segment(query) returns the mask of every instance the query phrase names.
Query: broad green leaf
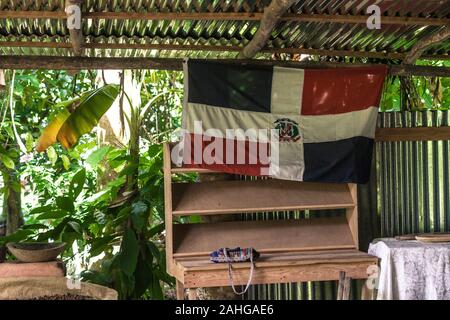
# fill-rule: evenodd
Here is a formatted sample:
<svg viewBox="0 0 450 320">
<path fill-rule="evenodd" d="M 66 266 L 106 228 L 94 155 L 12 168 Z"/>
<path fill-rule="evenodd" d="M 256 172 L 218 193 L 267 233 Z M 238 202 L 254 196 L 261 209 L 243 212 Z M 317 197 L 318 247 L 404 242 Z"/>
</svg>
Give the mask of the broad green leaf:
<svg viewBox="0 0 450 320">
<path fill-rule="evenodd" d="M 148 248 L 152 254 L 155 258 L 158 263 L 159 263 L 161 255 L 160 251 L 159 250 L 156 246 L 152 241 L 148 241 L 147 244 Z"/>
<path fill-rule="evenodd" d="M 20 155 L 19 151 L 15 149 L 12 149 L 8 150 L 7 154 L 11 159 L 16 160 L 14 159 L 19 159 Z"/>
<path fill-rule="evenodd" d="M 73 199 L 77 199 L 83 189 L 86 179 L 86 170 L 84 169 L 80 169 L 74 176 L 71 181 L 70 186 L 69 192 Z"/>
<path fill-rule="evenodd" d="M 70 159 L 65 155 L 61 155 L 61 159 L 64 167 L 66 171 L 70 169 Z"/>
<path fill-rule="evenodd" d="M 152 290 L 152 295 L 155 300 L 164 300 L 164 295 L 162 289 L 161 284 L 158 278 L 157 277 L 153 277 Z"/>
<path fill-rule="evenodd" d="M 148 213 L 148 208 L 146 203 L 142 201 L 139 201 L 132 204 L 131 216 L 133 224 L 133 225 L 137 231 L 138 229 L 140 232 L 145 225 L 147 219 Z"/>
<path fill-rule="evenodd" d="M 147 152 L 149 157 L 152 158 L 157 157 L 158 155 L 162 153 L 163 149 L 161 144 L 154 144 L 149 147 Z"/>
<path fill-rule="evenodd" d="M 123 223 L 127 220 L 130 215 L 131 211 L 131 207 L 127 205 L 128 206 L 123 206 L 118 213 L 116 217 L 116 219 L 114 219 L 114 223 L 118 225 Z"/>
<path fill-rule="evenodd" d="M 76 233 L 81 234 L 82 234 L 82 231 L 81 226 L 78 222 L 74 221 L 70 221 L 66 224 L 69 225 Z"/>
<path fill-rule="evenodd" d="M 47 150 L 47 155 L 53 166 L 55 165 L 58 158 L 58 156 L 54 148 L 50 146 Z"/>
<path fill-rule="evenodd" d="M 86 160 L 87 163 L 93 168 L 95 168 L 105 157 L 109 152 L 111 149 L 111 147 L 109 146 L 104 146 L 94 151 Z"/>
<path fill-rule="evenodd" d="M 11 125 L 9 125 L 3 128 L 7 133 L 10 138 L 14 140 L 15 138 L 15 136 Z"/>
<path fill-rule="evenodd" d="M 29 224 L 22 226 L 22 229 L 31 230 L 48 229 L 48 226 L 47 226 L 43 224 L 38 224 L 39 223 L 35 224 Z"/>
<path fill-rule="evenodd" d="M 69 222 L 61 235 L 61 241 L 65 243 L 66 243 L 66 249 L 72 248 L 73 244 L 73 243 L 75 240 L 80 238 L 80 234 L 77 232 L 69 231 L 71 230 L 66 227 L 69 225 Z"/>
<path fill-rule="evenodd" d="M 58 240 L 60 239 L 61 235 L 61 234 L 65 228 L 68 222 L 71 221 L 70 217 L 66 217 L 53 229 L 43 233 L 40 233 L 37 239 L 38 242 L 45 241 L 49 239 Z"/>
<path fill-rule="evenodd" d="M 124 234 L 122 241 L 120 256 L 120 264 L 123 272 L 129 276 L 133 274 L 136 268 L 137 261 L 139 250 L 139 244 L 135 234 L 133 230 L 127 229 Z"/>
<path fill-rule="evenodd" d="M 40 220 L 45 220 L 60 219 L 66 217 L 67 213 L 67 212 L 60 210 L 57 210 L 53 211 L 45 212 L 36 217 L 35 219 L 39 221 Z"/>
<path fill-rule="evenodd" d="M 160 280 L 168 284 L 173 284 L 175 279 L 165 272 L 165 267 L 160 264 L 158 267 L 160 268 L 154 268 L 153 270 L 153 274 Z"/>
<path fill-rule="evenodd" d="M 152 258 L 150 255 L 145 261 L 140 254 L 137 264 L 135 274 L 135 293 L 136 297 L 142 296 L 145 292 L 151 285 L 153 282 Z"/>
<path fill-rule="evenodd" d="M 150 238 L 164 231 L 165 229 L 165 224 L 163 223 L 160 224 L 150 229 L 149 234 L 149 238 Z"/>
<path fill-rule="evenodd" d="M 19 230 L 12 234 L 4 237 L 0 237 L 0 244 L 5 244 L 9 242 L 20 242 L 27 239 L 29 236 L 33 234 L 33 231 L 31 230 L 19 229 Z"/>
<path fill-rule="evenodd" d="M 134 174 L 138 169 L 138 164 L 134 163 L 129 163 L 120 173 L 119 175 L 120 177 L 125 176 L 129 176 Z"/>
<path fill-rule="evenodd" d="M 56 203 L 59 208 L 68 212 L 74 212 L 74 206 L 73 201 L 70 197 L 66 197 L 62 196 L 56 198 Z"/>
<path fill-rule="evenodd" d="M 92 241 L 90 252 L 91 257 L 94 257 L 102 253 L 109 247 L 111 242 L 117 237 L 113 235 L 108 235 L 110 236 L 105 236 L 101 238 L 97 238 Z"/>
<path fill-rule="evenodd" d="M 1 154 L 1 159 L 6 168 L 10 169 L 14 169 L 15 167 L 14 161 L 8 156 L 4 154 L 2 156 Z"/>
<path fill-rule="evenodd" d="M 38 207 L 31 210 L 29 214 L 36 214 L 52 211 L 53 208 L 52 205 L 47 205 L 39 207 Z"/>
<path fill-rule="evenodd" d="M 74 146 L 82 135 L 90 132 L 98 123 L 101 118 L 111 106 L 115 100 L 119 92 L 119 86 L 117 85 L 110 84 L 90 92 L 84 96 L 77 107 L 64 122 L 57 135 L 57 140 L 67 149 L 68 149 Z"/>
</svg>

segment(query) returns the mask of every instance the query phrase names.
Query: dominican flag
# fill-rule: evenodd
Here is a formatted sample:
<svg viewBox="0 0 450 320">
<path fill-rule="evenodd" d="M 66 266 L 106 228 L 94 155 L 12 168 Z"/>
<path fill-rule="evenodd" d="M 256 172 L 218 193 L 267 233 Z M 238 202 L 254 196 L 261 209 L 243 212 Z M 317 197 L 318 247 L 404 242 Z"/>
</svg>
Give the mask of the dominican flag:
<svg viewBox="0 0 450 320">
<path fill-rule="evenodd" d="M 179 154 L 184 166 L 210 169 L 228 173 L 257 176 L 271 176 L 275 178 L 300 181 L 337 182 L 344 183 L 367 183 L 369 179 L 377 115 L 387 68 L 383 66 L 377 67 L 355 67 L 331 69 L 304 69 L 264 66 L 231 64 L 193 60 L 188 60 L 185 64 L 185 100 L 183 114 L 183 137 Z"/>
</svg>

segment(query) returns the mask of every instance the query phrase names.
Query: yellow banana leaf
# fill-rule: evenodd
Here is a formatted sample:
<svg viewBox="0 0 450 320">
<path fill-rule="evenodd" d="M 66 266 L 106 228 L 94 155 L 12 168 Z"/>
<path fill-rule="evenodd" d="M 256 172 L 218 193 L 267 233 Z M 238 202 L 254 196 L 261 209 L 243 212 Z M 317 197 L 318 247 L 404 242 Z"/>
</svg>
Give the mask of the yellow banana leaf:
<svg viewBox="0 0 450 320">
<path fill-rule="evenodd" d="M 82 135 L 90 132 L 98 123 L 101 118 L 111 106 L 115 100 L 119 92 L 119 86 L 111 84 L 89 92 L 77 99 L 68 102 L 65 109 L 60 113 L 56 117 L 43 132 L 39 140 L 37 147 L 38 152 L 44 151 L 51 145 L 58 141 L 67 149 L 74 146 Z"/>
<path fill-rule="evenodd" d="M 59 103 L 58 102 L 58 106 L 65 108 L 58 114 L 56 116 L 45 129 L 42 133 L 37 143 L 36 150 L 38 152 L 43 152 L 50 146 L 57 142 L 57 136 L 61 127 L 70 115 L 70 110 L 74 110 L 76 106 L 81 100 L 83 96 L 78 98 L 71 100 Z"/>
</svg>

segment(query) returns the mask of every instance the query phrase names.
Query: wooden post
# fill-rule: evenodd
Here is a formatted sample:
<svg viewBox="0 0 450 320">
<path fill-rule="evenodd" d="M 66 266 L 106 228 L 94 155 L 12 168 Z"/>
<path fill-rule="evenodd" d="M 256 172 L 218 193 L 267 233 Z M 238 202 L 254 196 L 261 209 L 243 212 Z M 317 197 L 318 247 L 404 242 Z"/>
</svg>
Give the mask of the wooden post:
<svg viewBox="0 0 450 320">
<path fill-rule="evenodd" d="M 374 300 L 375 298 L 375 290 L 368 287 L 366 283 L 364 283 L 362 287 L 361 296 L 361 300 Z"/>
<path fill-rule="evenodd" d="M 272 0 L 269 6 L 265 8 L 263 16 L 261 20 L 259 28 L 253 38 L 242 51 L 239 55 L 239 58 L 253 58 L 266 44 L 274 28 L 288 9 L 294 4 L 298 2 L 298 0 Z"/>
<path fill-rule="evenodd" d="M 347 276 L 346 275 L 344 282 L 344 287 L 342 295 L 342 300 L 349 300 L 350 298 L 351 288 L 351 284 L 352 278 Z"/>
<path fill-rule="evenodd" d="M 346 273 L 343 271 L 342 270 L 339 274 L 338 289 L 337 296 L 337 300 L 342 300 L 343 296 L 344 286 L 345 279 L 346 277 Z"/>
<path fill-rule="evenodd" d="M 176 282 L 176 296 L 177 300 L 184 300 L 185 298 L 185 291 L 184 284 L 177 279 Z"/>
<path fill-rule="evenodd" d="M 346 215 L 347 219 L 356 249 L 360 248 L 359 247 L 358 226 L 358 209 L 357 202 L 358 204 L 357 197 L 357 185 L 355 184 L 348 184 L 353 201 L 353 203 L 356 205 L 352 208 L 346 209 Z"/>
<path fill-rule="evenodd" d="M 173 233 L 172 198 L 172 185 L 171 162 L 171 152 L 169 144 L 166 142 L 163 146 L 163 160 L 164 182 L 165 209 L 165 213 L 166 245 L 166 266 L 168 274 L 174 275 L 173 258 Z"/>
<path fill-rule="evenodd" d="M 81 5 L 84 0 L 66 0 L 65 5 L 65 9 L 67 16 L 67 25 L 69 30 L 70 38 L 75 56 L 81 56 L 83 53 L 83 45 L 82 22 Z"/>
</svg>

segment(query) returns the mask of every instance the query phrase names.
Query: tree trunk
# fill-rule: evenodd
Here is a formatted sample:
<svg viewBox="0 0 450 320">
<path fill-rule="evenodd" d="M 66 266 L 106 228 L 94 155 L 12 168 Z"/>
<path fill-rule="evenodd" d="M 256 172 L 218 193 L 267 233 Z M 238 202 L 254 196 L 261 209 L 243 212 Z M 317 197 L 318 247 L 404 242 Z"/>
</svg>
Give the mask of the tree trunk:
<svg viewBox="0 0 450 320">
<path fill-rule="evenodd" d="M 6 186 L 6 190 L 4 195 L 3 214 L 6 218 L 6 235 L 10 235 L 19 229 L 24 223 L 22 214 L 21 209 L 21 191 L 17 192 L 12 186 L 15 184 L 20 186 L 20 181 L 18 175 L 14 170 L 4 169 L 4 181 L 7 181 Z"/>
<path fill-rule="evenodd" d="M 6 251 L 6 247 L 4 246 L 0 246 L 0 263 L 4 262 L 5 261 Z M 5 225 L 3 220 L 2 222 L 0 217 L 0 237 L 5 236 L 6 234 L 6 223 Z"/>
</svg>

